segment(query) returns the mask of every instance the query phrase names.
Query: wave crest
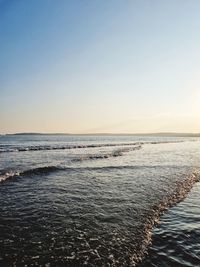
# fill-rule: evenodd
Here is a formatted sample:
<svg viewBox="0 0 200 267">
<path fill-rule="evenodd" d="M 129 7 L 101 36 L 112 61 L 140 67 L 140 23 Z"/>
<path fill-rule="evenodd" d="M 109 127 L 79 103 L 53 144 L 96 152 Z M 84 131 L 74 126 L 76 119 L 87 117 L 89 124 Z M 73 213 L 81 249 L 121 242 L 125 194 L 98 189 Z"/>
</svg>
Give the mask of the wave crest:
<svg viewBox="0 0 200 267">
<path fill-rule="evenodd" d="M 155 204 L 149 212 L 149 214 L 146 219 L 146 223 L 144 225 L 144 237 L 143 241 L 141 245 L 141 249 L 139 255 L 136 255 L 135 259 L 135 263 L 137 263 L 141 262 L 144 258 L 147 252 L 148 246 L 150 245 L 152 238 L 152 231 L 155 225 L 159 224 L 159 219 L 163 212 L 167 210 L 171 207 L 176 205 L 180 202 L 184 200 L 192 188 L 194 184 L 200 181 L 200 172 L 196 171 L 189 175 L 188 178 L 182 181 L 176 182 L 176 186 L 172 194 L 170 194 L 164 197 L 163 198 L 159 203 Z"/>
<path fill-rule="evenodd" d="M 175 143 L 179 143 L 184 141 L 152 141 L 150 142 L 146 141 L 145 142 L 141 142 L 121 143 L 115 143 L 95 144 L 89 144 L 85 145 L 81 144 L 77 145 L 72 145 L 66 144 L 68 145 L 55 146 L 51 146 L 45 145 L 41 146 L 37 146 L 17 147 L 0 147 L 0 153 L 20 152 L 35 151 L 39 151 L 58 150 L 68 150 L 73 149 L 92 148 L 111 147 L 115 147 L 126 146 L 124 147 L 130 146 L 134 146 L 138 145 L 138 146 L 146 144 L 156 144 Z"/>
<path fill-rule="evenodd" d="M 45 167 L 40 167 L 26 170 L 22 171 L 13 171 L 13 170 L 1 172 L 0 175 L 0 182 L 4 181 L 11 178 L 20 176 L 35 175 L 41 174 L 39 175 L 46 174 L 52 172 L 54 172 L 60 170 L 64 170 L 60 167 L 54 166 L 43 166 Z"/>
<path fill-rule="evenodd" d="M 136 146 L 127 148 L 124 148 L 112 151 L 112 152 L 104 154 L 85 155 L 78 158 L 73 159 L 72 161 L 78 162 L 81 161 L 89 160 L 104 159 L 115 157 L 119 157 L 124 155 L 124 153 L 126 153 L 137 150 L 141 149 L 143 147 L 140 145 Z"/>
</svg>

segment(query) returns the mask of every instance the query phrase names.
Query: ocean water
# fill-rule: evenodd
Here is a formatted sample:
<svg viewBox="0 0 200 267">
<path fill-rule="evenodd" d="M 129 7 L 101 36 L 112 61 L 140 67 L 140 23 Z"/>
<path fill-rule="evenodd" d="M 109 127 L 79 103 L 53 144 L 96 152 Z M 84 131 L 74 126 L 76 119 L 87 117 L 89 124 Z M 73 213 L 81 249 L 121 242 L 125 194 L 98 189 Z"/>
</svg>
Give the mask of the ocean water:
<svg viewBox="0 0 200 267">
<path fill-rule="evenodd" d="M 200 178 L 200 138 L 191 138 L 128 136 L 85 136 L 51 135 L 9 135 L 0 137 L 0 266 L 143 266 L 200 266 L 200 202 L 199 198 L 200 186 L 198 182 Z"/>
</svg>

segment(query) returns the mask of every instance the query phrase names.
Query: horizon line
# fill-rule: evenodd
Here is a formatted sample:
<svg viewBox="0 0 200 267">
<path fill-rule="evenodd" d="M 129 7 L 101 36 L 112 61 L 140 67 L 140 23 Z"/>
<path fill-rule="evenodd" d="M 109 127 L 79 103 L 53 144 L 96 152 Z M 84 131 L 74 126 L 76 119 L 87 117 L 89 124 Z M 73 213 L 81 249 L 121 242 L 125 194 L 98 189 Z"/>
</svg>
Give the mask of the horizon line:
<svg viewBox="0 0 200 267">
<path fill-rule="evenodd" d="M 93 133 L 87 132 L 89 133 L 66 133 L 60 132 L 62 133 L 54 132 L 17 132 L 15 133 L 0 133 L 0 135 L 4 135 L 2 136 L 9 135 L 132 135 L 136 136 L 143 135 L 167 135 L 174 136 L 172 135 L 179 136 L 200 136 L 200 132 L 156 132 L 138 133 L 127 133 L 123 132 L 119 133 L 105 133 L 99 132 Z"/>
</svg>

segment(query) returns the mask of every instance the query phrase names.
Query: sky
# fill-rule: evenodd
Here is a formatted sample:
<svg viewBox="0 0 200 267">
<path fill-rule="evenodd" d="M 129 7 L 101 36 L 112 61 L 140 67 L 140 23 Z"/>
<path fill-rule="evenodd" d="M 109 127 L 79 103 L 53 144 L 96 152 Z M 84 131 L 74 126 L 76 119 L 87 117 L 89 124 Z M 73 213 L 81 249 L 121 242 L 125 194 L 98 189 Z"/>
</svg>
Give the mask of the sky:
<svg viewBox="0 0 200 267">
<path fill-rule="evenodd" d="M 32 132 L 57 133 L 130 133 L 165 132 L 200 132 L 200 0 L 170 0 L 166 1 L 154 0 L 59 0 L 0 0 L 0 133 Z"/>
</svg>

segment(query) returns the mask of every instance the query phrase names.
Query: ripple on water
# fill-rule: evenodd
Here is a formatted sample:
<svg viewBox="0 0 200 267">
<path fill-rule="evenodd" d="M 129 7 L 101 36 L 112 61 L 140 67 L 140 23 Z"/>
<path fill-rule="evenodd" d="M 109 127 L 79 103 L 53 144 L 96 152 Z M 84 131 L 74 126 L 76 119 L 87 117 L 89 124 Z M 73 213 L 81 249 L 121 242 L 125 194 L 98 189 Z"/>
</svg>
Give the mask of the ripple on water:
<svg viewBox="0 0 200 267">
<path fill-rule="evenodd" d="M 86 144 L 77 149 L 26 151 L 11 153 L 1 153 L 0 161 L 4 166 L 3 170 L 20 168 L 21 172 L 0 184 L 0 265 L 7 266 L 25 266 L 81 266 L 85 265 L 90 266 L 134 266 L 142 259 L 151 240 L 151 231 L 160 214 L 178 201 L 182 200 L 193 184 L 198 179 L 197 175 L 188 175 L 192 168 L 192 162 L 188 161 L 187 155 L 191 155 L 192 148 L 196 152 L 196 145 L 191 148 L 189 143 L 175 143 L 151 142 L 142 145 L 142 149 L 132 151 L 128 146 L 114 148 L 110 146 L 103 147 L 101 151 L 99 147 L 90 147 Z M 185 239 L 188 234 L 187 229 L 183 236 L 174 230 L 174 237 Z M 174 248 L 162 242 L 158 246 L 173 252 Z M 177 265 L 177 254 L 170 258 Z M 167 233 L 163 240 L 171 244 Z M 161 250 L 158 257 L 166 257 Z M 74 158 L 85 160 L 73 161 Z M 193 226 L 190 230 L 197 231 Z M 181 246 L 186 246 L 183 240 Z M 193 238 L 198 233 L 194 232 Z M 41 147 L 45 146 L 42 142 Z"/>
<path fill-rule="evenodd" d="M 163 266 L 182 266 L 186 267 L 187 266 L 196 267 L 200 266 L 200 214 L 199 210 L 200 204 L 200 200 L 199 196 L 200 192 L 200 183 L 196 183 L 190 193 L 185 200 L 169 210 L 161 217 L 160 224 L 153 232 L 153 239 L 152 244 L 149 249 L 149 254 L 140 267 L 149 267 L 154 266 L 158 267 Z"/>
</svg>

